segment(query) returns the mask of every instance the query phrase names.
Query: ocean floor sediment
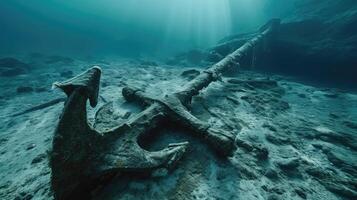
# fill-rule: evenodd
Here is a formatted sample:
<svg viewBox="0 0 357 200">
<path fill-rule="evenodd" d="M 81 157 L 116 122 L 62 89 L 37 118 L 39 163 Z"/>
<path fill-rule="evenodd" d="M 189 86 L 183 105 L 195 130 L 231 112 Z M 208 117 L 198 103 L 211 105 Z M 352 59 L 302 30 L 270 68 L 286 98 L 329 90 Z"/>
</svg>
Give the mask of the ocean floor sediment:
<svg viewBox="0 0 357 200">
<path fill-rule="evenodd" d="M 353 199 L 357 197 L 357 138 L 357 94 L 349 91 L 308 85 L 286 76 L 274 75 L 251 71 L 237 71 L 212 84 L 192 100 L 191 111 L 195 116 L 213 126 L 233 133 L 238 147 L 232 156 L 227 159 L 219 158 L 203 143 L 176 127 L 166 127 L 157 131 L 157 137 L 150 143 L 145 145 L 146 149 L 157 150 L 172 142 L 190 141 L 190 150 L 174 170 L 166 176 L 149 179 L 122 177 L 118 177 L 94 194 L 95 199 L 322 199 Z M 99 104 L 93 109 L 88 107 L 90 120 L 93 120 L 96 111 L 105 103 L 113 101 L 114 111 L 123 120 L 134 116 L 141 108 L 126 103 L 121 93 L 121 89 L 126 86 L 135 86 L 156 97 L 171 92 L 199 74 L 205 68 L 173 66 L 152 61 L 120 59 L 111 59 L 96 61 L 81 60 L 57 56 L 45 57 L 32 55 L 29 66 L 21 66 L 17 76 L 4 76 L 0 77 L 0 161 L 0 199 L 51 199 L 50 182 L 51 171 L 48 164 L 48 153 L 51 148 L 54 130 L 63 107 L 64 93 L 51 87 L 53 82 L 65 80 L 95 65 L 101 66 L 103 72 L 101 82 Z M 22 113 L 30 108 L 59 98 L 63 98 L 48 106 Z"/>
</svg>

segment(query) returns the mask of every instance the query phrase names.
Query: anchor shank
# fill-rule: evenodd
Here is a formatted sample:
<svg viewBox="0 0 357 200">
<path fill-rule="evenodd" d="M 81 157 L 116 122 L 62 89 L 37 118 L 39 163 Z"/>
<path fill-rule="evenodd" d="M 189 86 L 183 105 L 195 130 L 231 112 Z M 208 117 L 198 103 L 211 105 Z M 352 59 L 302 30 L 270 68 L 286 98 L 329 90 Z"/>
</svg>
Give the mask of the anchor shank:
<svg viewBox="0 0 357 200">
<path fill-rule="evenodd" d="M 263 39 L 269 36 L 274 34 L 277 30 L 281 20 L 273 19 L 265 25 L 260 29 L 260 34 L 259 34 L 247 42 L 242 46 L 205 71 L 195 78 L 186 84 L 181 91 L 177 92 L 176 94 L 180 100 L 184 105 L 188 105 L 191 101 L 192 97 L 200 93 L 198 92 L 206 87 L 211 83 L 219 79 L 222 73 L 234 67 L 239 66 L 239 62 L 258 44 L 263 41 Z"/>
</svg>

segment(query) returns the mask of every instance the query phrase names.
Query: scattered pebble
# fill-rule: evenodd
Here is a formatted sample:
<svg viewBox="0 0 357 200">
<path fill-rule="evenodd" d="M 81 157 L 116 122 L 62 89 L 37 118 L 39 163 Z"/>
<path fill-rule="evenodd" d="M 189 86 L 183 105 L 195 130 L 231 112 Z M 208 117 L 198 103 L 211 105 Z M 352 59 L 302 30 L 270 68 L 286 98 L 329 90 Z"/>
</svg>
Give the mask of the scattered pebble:
<svg viewBox="0 0 357 200">
<path fill-rule="evenodd" d="M 26 150 L 30 150 L 36 147 L 36 144 L 32 143 L 28 145 L 27 144 Z"/>
</svg>

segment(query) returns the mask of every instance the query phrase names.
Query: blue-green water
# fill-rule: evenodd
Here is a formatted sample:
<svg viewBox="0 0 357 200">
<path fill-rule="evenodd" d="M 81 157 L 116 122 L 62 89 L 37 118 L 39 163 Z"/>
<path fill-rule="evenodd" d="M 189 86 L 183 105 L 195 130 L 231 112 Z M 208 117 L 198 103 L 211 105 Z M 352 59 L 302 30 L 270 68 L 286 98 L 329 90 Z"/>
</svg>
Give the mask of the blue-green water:
<svg viewBox="0 0 357 200">
<path fill-rule="evenodd" d="M 252 31 L 272 17 L 282 17 L 290 10 L 293 3 L 280 0 L 172 0 L 152 0 L 148 1 L 142 0 L 73 0 L 69 1 L 55 0 L 42 1 L 38 0 L 1 0 L 0 5 L 0 53 L 35 52 L 44 52 L 74 54 L 108 54 L 137 56 L 143 54 L 156 56 L 168 54 L 195 48 L 206 48 L 213 45 L 219 40 L 234 33 Z"/>
</svg>

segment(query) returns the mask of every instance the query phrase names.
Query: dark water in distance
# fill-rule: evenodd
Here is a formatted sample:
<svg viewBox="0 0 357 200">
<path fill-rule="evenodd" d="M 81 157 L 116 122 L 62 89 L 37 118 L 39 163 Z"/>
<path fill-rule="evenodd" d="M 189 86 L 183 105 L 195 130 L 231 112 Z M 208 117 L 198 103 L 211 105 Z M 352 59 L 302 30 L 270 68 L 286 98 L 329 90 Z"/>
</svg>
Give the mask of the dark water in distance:
<svg viewBox="0 0 357 200">
<path fill-rule="evenodd" d="M 79 57 L 85 58 L 105 56 L 112 56 L 136 58 L 147 57 L 167 60 L 173 55 L 195 49 L 208 49 L 225 37 L 253 31 L 258 28 L 272 18 L 281 18 L 284 24 L 281 28 L 278 42 L 276 42 L 274 54 L 269 55 L 269 60 L 263 60 L 266 71 L 303 76 L 318 82 L 322 81 L 345 85 L 353 88 L 357 83 L 355 76 L 357 72 L 357 61 L 355 57 L 357 53 L 357 0 L 318 0 L 314 1 L 304 0 L 182 0 L 99 0 L 45 0 L 0 0 L 0 55 L 4 56 L 21 54 L 40 53 L 50 55 L 61 55 L 74 58 Z"/>
<path fill-rule="evenodd" d="M 148 1 L 142 0 L 103 0 L 99 1 L 93 0 L 48 0 L 44 1 L 38 0 L 0 0 L 0 53 L 35 52 L 48 52 L 75 55 L 82 54 L 110 54 L 128 56 L 148 55 L 155 56 L 165 56 L 169 54 L 196 48 L 206 48 L 214 44 L 222 38 L 234 33 L 255 29 L 272 17 L 282 17 L 290 10 L 293 5 L 292 1 L 287 2 L 282 0 L 194 0 L 152 0 Z"/>
</svg>

